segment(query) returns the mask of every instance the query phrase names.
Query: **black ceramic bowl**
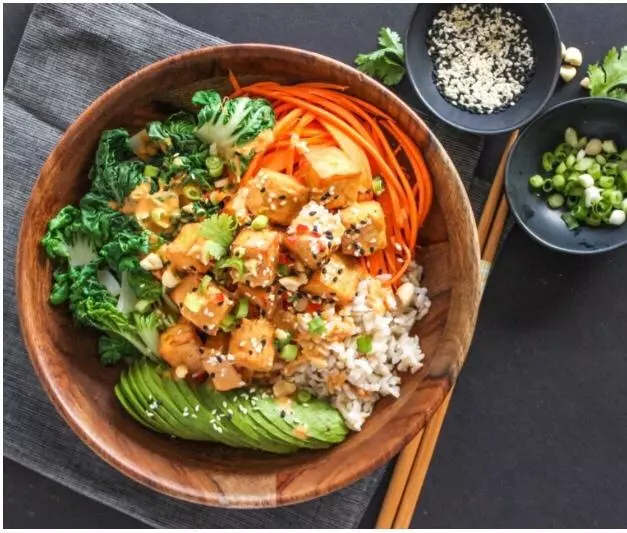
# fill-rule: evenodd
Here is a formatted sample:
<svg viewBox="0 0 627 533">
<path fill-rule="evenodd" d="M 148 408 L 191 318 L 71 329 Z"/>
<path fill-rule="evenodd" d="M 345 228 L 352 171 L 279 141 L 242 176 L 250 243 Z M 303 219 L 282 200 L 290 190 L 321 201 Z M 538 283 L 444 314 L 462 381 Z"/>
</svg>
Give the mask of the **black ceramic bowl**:
<svg viewBox="0 0 627 533">
<path fill-rule="evenodd" d="M 522 133 L 512 148 L 506 169 L 505 186 L 510 206 L 517 220 L 526 231 L 539 242 L 555 250 L 577 254 L 592 254 L 610 250 L 627 243 L 627 223 L 617 227 L 600 226 L 596 227 L 581 226 L 573 231 L 568 229 L 561 218 L 564 210 L 549 208 L 544 200 L 531 192 L 528 185 L 529 176 L 542 173 L 541 159 L 544 152 L 553 151 L 564 139 L 564 132 L 567 127 L 574 127 L 579 135 L 590 138 L 613 139 L 621 150 L 627 148 L 627 103 L 615 99 L 587 97 L 569 101 L 554 107 L 530 124 Z"/>
<path fill-rule="evenodd" d="M 539 113 L 552 95 L 558 79 L 561 62 L 560 40 L 557 26 L 552 14 L 546 4 L 506 4 L 504 8 L 520 16 L 529 33 L 535 52 L 536 61 L 535 72 L 529 84 L 515 105 L 502 111 L 491 114 L 476 114 L 455 107 L 440 95 L 433 79 L 433 63 L 427 51 L 426 36 L 433 19 L 439 11 L 450 6 L 445 4 L 420 4 L 416 9 L 406 35 L 406 65 L 411 82 L 419 97 L 428 109 L 440 119 L 457 128 L 472 133 L 483 135 L 490 135 L 508 132 L 525 125 Z"/>
</svg>

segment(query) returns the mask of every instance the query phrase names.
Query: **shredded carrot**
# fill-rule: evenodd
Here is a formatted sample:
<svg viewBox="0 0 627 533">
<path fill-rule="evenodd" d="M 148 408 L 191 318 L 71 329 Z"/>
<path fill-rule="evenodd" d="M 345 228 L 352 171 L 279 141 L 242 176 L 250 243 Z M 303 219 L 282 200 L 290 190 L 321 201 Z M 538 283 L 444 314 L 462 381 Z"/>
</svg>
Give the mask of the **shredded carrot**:
<svg viewBox="0 0 627 533">
<path fill-rule="evenodd" d="M 306 165 L 302 164 L 307 145 L 337 146 L 361 169 L 360 202 L 373 197 L 371 189 L 373 176 L 380 176 L 385 184 L 385 191 L 376 198 L 380 203 L 386 220 L 388 244 L 385 249 L 360 259 L 360 264 L 372 275 L 389 274 L 390 278 L 385 285 L 396 285 L 411 263 L 419 232 L 431 207 L 433 191 L 430 175 L 421 152 L 409 137 L 387 113 L 360 99 L 344 92 L 348 87 L 330 83 L 310 82 L 287 86 L 272 82 L 260 82 L 241 87 L 233 74 L 228 73 L 233 90 L 232 97 L 243 95 L 262 97 L 270 101 L 277 117 L 274 133 L 274 141 L 261 152 L 255 154 L 242 179 L 245 184 L 262 167 L 288 173 L 304 183 Z"/>
<path fill-rule="evenodd" d="M 233 72 L 229 69 L 228 76 L 229 81 L 234 91 L 238 91 L 240 90 L 240 86 L 238 81 L 236 77 Z"/>
</svg>

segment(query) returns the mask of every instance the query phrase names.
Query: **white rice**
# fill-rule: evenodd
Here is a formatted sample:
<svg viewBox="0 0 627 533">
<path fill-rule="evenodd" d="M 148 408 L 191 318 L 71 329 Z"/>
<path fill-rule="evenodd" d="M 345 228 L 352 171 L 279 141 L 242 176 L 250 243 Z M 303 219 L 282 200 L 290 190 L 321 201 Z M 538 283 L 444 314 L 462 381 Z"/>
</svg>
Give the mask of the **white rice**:
<svg viewBox="0 0 627 533">
<path fill-rule="evenodd" d="M 368 297 L 370 290 L 380 291 L 380 281 L 373 278 L 362 279 L 353 302 L 339 312 L 340 317 L 352 328 L 353 334 L 341 341 L 329 341 L 322 337 L 315 341 L 321 351 L 326 357 L 326 366 L 309 362 L 300 366 L 291 376 L 284 378 L 320 397 L 330 397 L 331 401 L 341 413 L 350 429 L 358 432 L 381 396 L 399 396 L 401 379 L 398 372 L 414 373 L 421 368 L 424 355 L 421 349 L 418 336 L 409 335 L 412 326 L 428 312 L 431 305 L 427 295 L 427 289 L 420 286 L 422 268 L 413 264 L 403 280 L 414 285 L 413 296 L 408 307 L 401 310 L 392 292 L 388 292 L 384 302 Z M 363 334 L 372 336 L 372 351 L 366 355 L 358 353 L 356 339 Z M 329 377 L 339 372 L 345 372 L 346 379 L 339 390 L 329 390 Z"/>
</svg>

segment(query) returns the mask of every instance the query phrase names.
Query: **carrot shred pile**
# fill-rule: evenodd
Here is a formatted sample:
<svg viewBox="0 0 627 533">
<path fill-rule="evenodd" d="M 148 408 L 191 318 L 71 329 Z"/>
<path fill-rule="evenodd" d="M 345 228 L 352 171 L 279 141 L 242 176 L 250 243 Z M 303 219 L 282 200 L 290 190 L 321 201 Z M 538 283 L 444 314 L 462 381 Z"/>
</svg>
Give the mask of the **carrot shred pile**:
<svg viewBox="0 0 627 533">
<path fill-rule="evenodd" d="M 266 98 L 272 105 L 277 118 L 273 142 L 254 156 L 241 180 L 245 184 L 263 167 L 290 174 L 303 181 L 301 158 L 305 146 L 337 146 L 362 169 L 362 179 L 371 184 L 374 176 L 382 177 L 386 190 L 376 199 L 381 203 L 386 219 L 388 246 L 360 261 L 371 275 L 390 274 L 385 284 L 396 285 L 413 260 L 419 232 L 431 207 L 433 192 L 431 177 L 420 150 L 391 117 L 367 102 L 343 92 L 349 87 L 334 84 L 313 82 L 287 86 L 272 82 L 258 82 L 241 88 L 234 74 L 229 73 L 229 79 L 233 87 L 232 97 L 246 95 Z M 360 200 L 372 199 L 372 193 L 361 195 Z M 402 162 L 409 165 L 409 172 Z"/>
</svg>

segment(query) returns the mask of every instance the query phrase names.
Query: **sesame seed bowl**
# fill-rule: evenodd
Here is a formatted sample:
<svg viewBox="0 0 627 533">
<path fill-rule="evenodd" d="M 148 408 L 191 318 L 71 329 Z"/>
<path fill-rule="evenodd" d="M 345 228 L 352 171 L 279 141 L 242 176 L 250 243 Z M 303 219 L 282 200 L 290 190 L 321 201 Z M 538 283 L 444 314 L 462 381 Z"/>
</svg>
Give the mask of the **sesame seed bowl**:
<svg viewBox="0 0 627 533">
<path fill-rule="evenodd" d="M 561 58 L 559 33 L 554 17 L 546 4 L 509 4 L 505 6 L 473 4 L 419 4 L 415 11 L 406 35 L 406 65 L 412 85 L 422 102 L 436 117 L 461 130 L 482 135 L 491 135 L 509 132 L 525 125 L 541 112 L 551 96 L 558 80 Z"/>
</svg>

